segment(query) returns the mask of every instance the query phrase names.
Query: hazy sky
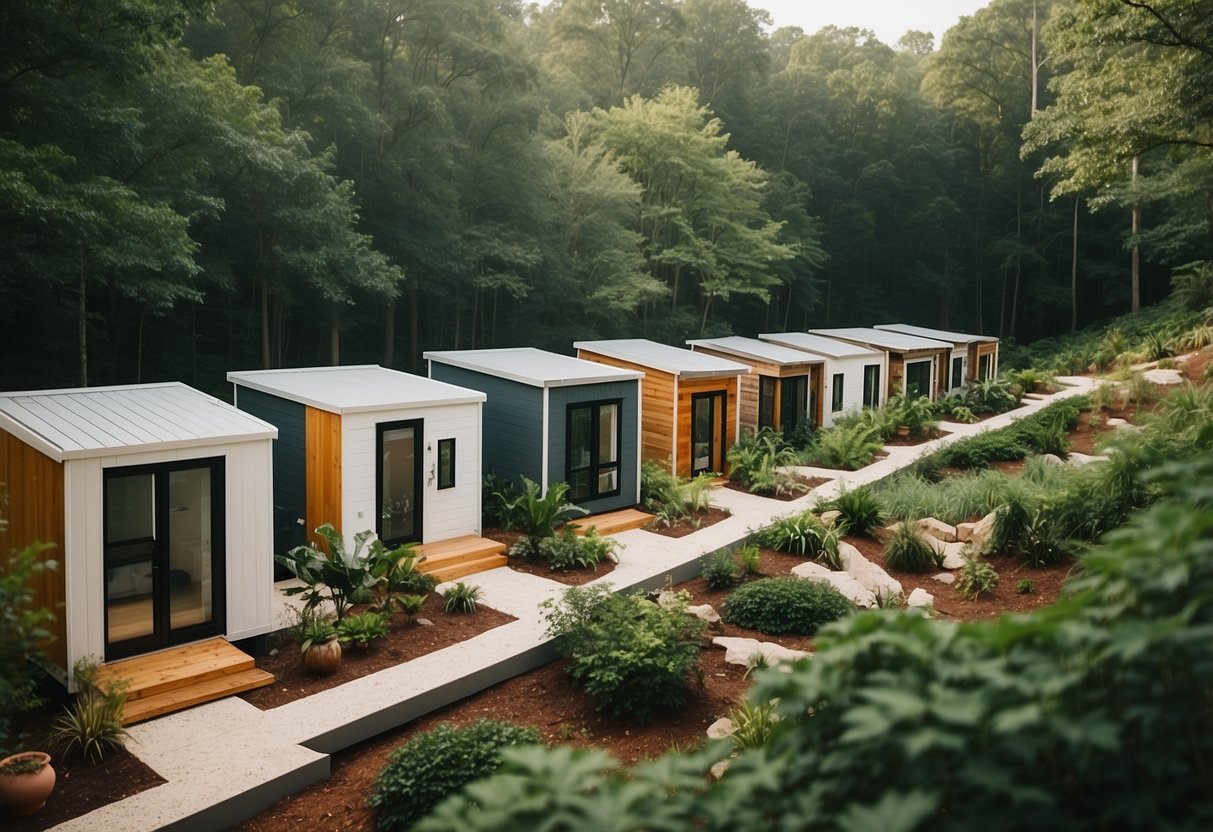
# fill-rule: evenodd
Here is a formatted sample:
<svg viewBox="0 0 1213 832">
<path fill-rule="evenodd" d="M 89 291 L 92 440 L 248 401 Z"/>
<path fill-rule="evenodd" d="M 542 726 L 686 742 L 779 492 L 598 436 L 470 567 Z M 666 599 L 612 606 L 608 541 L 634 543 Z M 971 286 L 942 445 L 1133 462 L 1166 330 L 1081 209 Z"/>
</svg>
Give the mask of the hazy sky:
<svg viewBox="0 0 1213 832">
<path fill-rule="evenodd" d="M 766 9 L 774 19 L 775 26 L 799 26 L 809 35 L 830 24 L 842 27 L 853 26 L 874 30 L 878 39 L 889 45 L 894 45 L 905 32 L 912 29 L 933 32 L 937 49 L 944 32 L 958 21 L 961 16 L 968 15 L 989 4 L 989 0 L 748 0 L 750 7 Z"/>
</svg>

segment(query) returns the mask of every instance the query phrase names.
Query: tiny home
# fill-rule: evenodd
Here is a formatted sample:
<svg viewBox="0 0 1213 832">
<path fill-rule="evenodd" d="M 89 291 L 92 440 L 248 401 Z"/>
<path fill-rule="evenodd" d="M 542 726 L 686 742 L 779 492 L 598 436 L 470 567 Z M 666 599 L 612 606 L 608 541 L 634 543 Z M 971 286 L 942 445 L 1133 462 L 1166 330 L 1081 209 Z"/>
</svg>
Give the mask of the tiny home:
<svg viewBox="0 0 1213 832">
<path fill-rule="evenodd" d="M 902 324 L 876 325 L 877 329 L 932 339 L 953 344 L 945 386 L 948 392 L 958 391 L 968 382 L 992 378 L 997 375 L 999 338 L 992 336 L 981 336 Z"/>
<path fill-rule="evenodd" d="M 888 395 L 903 394 L 908 397 L 925 396 L 934 401 L 943 394 L 948 358 L 953 345 L 936 340 L 870 328 L 810 329 L 810 333 L 849 342 L 882 351 L 887 356 L 888 378 L 886 389 Z"/>
<path fill-rule="evenodd" d="M 580 357 L 590 361 L 644 373 L 641 443 L 641 459 L 668 463 L 673 474 L 686 477 L 711 472 L 725 473 L 727 448 L 740 437 L 739 408 L 741 377 L 749 373 L 749 367 L 735 361 L 642 339 L 622 339 L 574 343 Z"/>
<path fill-rule="evenodd" d="M 784 346 L 752 338 L 730 336 L 721 338 L 688 340 L 688 344 L 695 351 L 744 363 L 752 370 L 749 374 L 742 376 L 738 411 L 741 427 L 756 432 L 766 427 L 787 433 L 805 421 L 820 426 L 823 418 L 822 395 L 824 358 Z"/>
<path fill-rule="evenodd" d="M 484 472 L 518 481 L 525 475 L 545 491 L 556 482 L 569 484 L 568 499 L 594 514 L 634 506 L 639 500 L 640 464 L 638 445 L 640 417 L 640 372 L 622 370 L 530 347 L 514 348 L 425 352 L 431 377 L 477 390 L 486 395 L 484 427 Z"/>
<path fill-rule="evenodd" d="M 759 340 L 809 353 L 824 359 L 822 402 L 827 403 L 823 408 L 821 426 L 830 427 L 842 414 L 856 411 L 863 407 L 880 407 L 886 399 L 886 392 L 881 380 L 887 378 L 887 355 L 883 352 L 847 342 L 803 332 L 760 333 Z"/>
<path fill-rule="evenodd" d="M 386 544 L 427 543 L 480 533 L 481 410 L 484 393 L 373 365 L 229 372 L 237 407 L 277 426 L 280 436 L 274 455 L 274 552 L 282 553 L 305 542 L 319 525 L 330 523 L 349 539 L 360 531 L 371 529 Z"/>
<path fill-rule="evenodd" d="M 0 393 L 0 487 L 6 500 L 0 532 L 0 551 L 9 552 L 39 541 L 53 545 L 44 556 L 59 562 L 59 570 L 38 575 L 34 602 L 56 612 L 48 655 L 61 681 L 77 660 L 97 655 L 107 662 L 218 636 L 234 641 L 265 635 L 273 629 L 271 548 L 272 444 L 278 432 L 272 425 L 181 383 Z"/>
</svg>

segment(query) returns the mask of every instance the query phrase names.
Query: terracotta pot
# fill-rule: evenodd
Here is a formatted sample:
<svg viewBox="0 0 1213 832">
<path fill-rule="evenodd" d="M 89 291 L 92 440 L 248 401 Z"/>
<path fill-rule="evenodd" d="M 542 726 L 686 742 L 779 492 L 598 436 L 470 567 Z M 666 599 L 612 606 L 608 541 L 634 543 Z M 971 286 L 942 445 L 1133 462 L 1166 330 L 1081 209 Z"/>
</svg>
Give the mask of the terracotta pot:
<svg viewBox="0 0 1213 832">
<path fill-rule="evenodd" d="M 15 814 L 22 815 L 30 814 L 42 808 L 53 789 L 56 781 L 56 774 L 50 763 L 50 756 L 43 752 L 32 751 L 18 753 L 0 761 L 0 800 L 8 805 Z M 5 765 L 24 760 L 39 760 L 44 764 L 38 772 L 10 774 L 4 772 Z"/>
<path fill-rule="evenodd" d="M 304 666 L 310 672 L 322 675 L 330 674 L 336 671 L 340 663 L 342 650 L 338 637 L 334 636 L 327 641 L 320 643 L 314 643 L 301 652 Z"/>
<path fill-rule="evenodd" d="M 896 434 L 901 437 L 907 437 L 910 432 L 910 426 L 903 425 L 896 427 Z"/>
</svg>

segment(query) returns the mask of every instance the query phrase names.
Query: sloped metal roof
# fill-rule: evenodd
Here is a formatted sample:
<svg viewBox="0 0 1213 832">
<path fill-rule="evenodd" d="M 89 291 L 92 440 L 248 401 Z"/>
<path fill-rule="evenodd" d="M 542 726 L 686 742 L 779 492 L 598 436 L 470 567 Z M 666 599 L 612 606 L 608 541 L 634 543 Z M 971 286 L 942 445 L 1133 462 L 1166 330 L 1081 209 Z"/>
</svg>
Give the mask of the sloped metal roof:
<svg viewBox="0 0 1213 832">
<path fill-rule="evenodd" d="M 758 361 L 781 366 L 819 364 L 825 359 L 821 356 L 809 354 L 805 351 L 775 343 L 742 336 L 729 336 L 711 339 L 688 339 L 687 344 L 694 348 L 701 347 L 725 353 L 742 361 Z"/>
<path fill-rule="evenodd" d="M 837 328 L 835 329 L 813 329 L 810 333 L 827 337 L 851 341 L 885 350 L 900 352 L 919 350 L 939 350 L 951 348 L 952 343 L 902 333 L 872 328 Z"/>
<path fill-rule="evenodd" d="M 226 377 L 230 382 L 338 414 L 398 409 L 407 406 L 434 406 L 483 402 L 486 397 L 484 393 L 416 375 L 373 365 L 342 366 L 229 372 Z"/>
<path fill-rule="evenodd" d="M 582 341 L 573 343 L 574 348 L 581 349 L 687 378 L 747 374 L 751 371 L 749 366 L 725 359 L 644 339 L 616 339 L 614 340 Z"/>
<path fill-rule="evenodd" d="M 979 342 L 997 342 L 999 338 L 992 336 L 986 336 L 969 334 L 896 323 L 892 324 L 875 325 L 876 329 L 950 342 L 958 345 Z"/>
<path fill-rule="evenodd" d="M 531 386 L 544 387 L 558 387 L 605 383 L 643 379 L 644 373 L 604 365 L 531 347 L 445 351 L 426 351 L 423 356 L 427 360 L 501 377 Z"/>
<path fill-rule="evenodd" d="M 0 393 L 0 427 L 56 461 L 178 448 L 198 447 L 277 438 L 277 428 L 220 400 L 178 382 L 168 383 Z"/>
<path fill-rule="evenodd" d="M 782 333 L 764 333 L 757 336 L 760 340 L 777 344 L 831 358 L 873 357 L 881 356 L 878 351 L 852 343 L 805 332 L 784 332 Z"/>
</svg>

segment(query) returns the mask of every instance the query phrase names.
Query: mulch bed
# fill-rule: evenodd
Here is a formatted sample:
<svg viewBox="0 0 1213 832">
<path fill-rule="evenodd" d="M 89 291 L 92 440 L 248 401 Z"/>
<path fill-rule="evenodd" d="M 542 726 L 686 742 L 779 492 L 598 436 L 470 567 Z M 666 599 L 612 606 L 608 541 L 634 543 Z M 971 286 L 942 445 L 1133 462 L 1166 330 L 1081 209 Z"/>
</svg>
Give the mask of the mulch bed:
<svg viewBox="0 0 1213 832">
<path fill-rule="evenodd" d="M 731 516 L 729 510 L 716 507 L 710 507 L 706 510 L 693 513 L 690 517 L 667 525 L 655 520 L 644 527 L 644 530 L 670 538 L 681 538 L 722 521 Z"/>
<path fill-rule="evenodd" d="M 915 446 L 920 445 L 943 436 L 949 435 L 950 432 L 936 429 L 926 434 L 918 436 L 911 435 L 905 436 L 901 436 L 895 435 L 884 442 L 885 447 L 894 446 L 898 447 Z"/>
<path fill-rule="evenodd" d="M 795 490 L 782 494 L 755 492 L 751 492 L 748 488 L 738 481 L 729 480 L 723 487 L 743 493 L 748 493 L 765 498 L 788 502 L 804 496 L 809 490 L 832 481 L 832 478 L 824 477 L 810 477 L 797 475 L 793 477 L 794 481 L 803 486 L 805 490 Z"/>
<path fill-rule="evenodd" d="M 596 569 L 582 569 L 554 570 L 544 561 L 529 561 L 519 557 L 509 557 L 507 566 L 514 571 L 546 578 L 572 586 L 580 586 L 612 572 L 617 564 L 610 561 L 605 561 L 599 564 Z M 483 537 L 504 543 L 509 547 L 527 535 L 499 528 L 488 528 L 481 533 Z"/>
</svg>

